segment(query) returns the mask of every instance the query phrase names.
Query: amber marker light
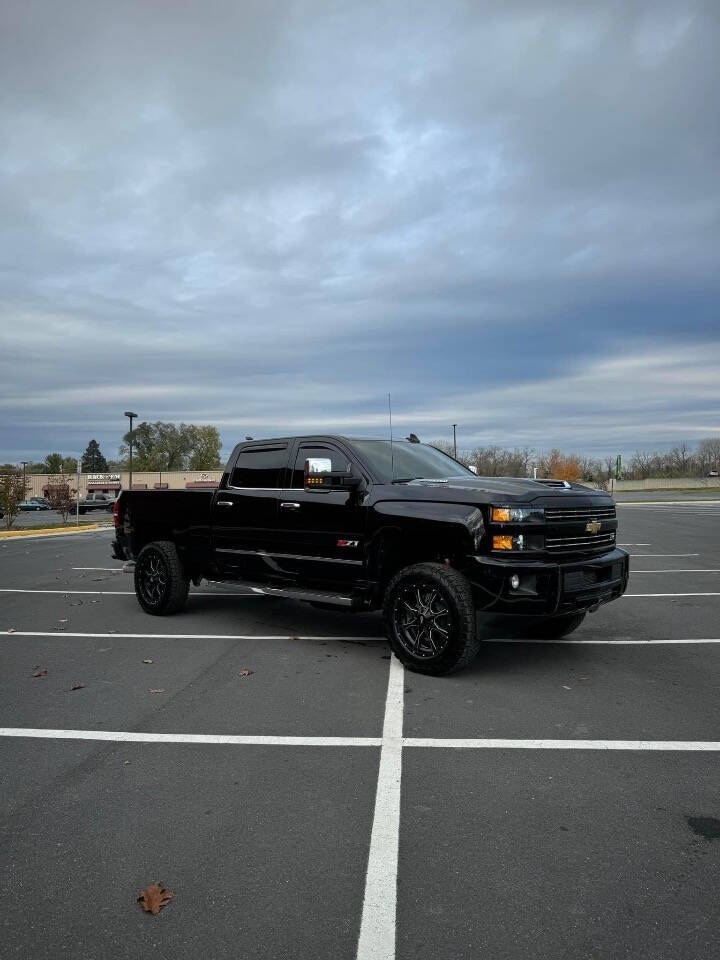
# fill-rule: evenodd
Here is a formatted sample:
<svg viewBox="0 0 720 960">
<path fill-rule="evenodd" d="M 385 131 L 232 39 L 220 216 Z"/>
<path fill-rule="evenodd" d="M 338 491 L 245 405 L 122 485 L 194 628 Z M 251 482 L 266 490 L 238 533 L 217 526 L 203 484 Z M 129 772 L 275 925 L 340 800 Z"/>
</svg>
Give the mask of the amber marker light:
<svg viewBox="0 0 720 960">
<path fill-rule="evenodd" d="M 512 536 L 494 535 L 492 539 L 493 546 L 493 550 L 513 550 L 513 540 Z"/>
<path fill-rule="evenodd" d="M 507 507 L 492 507 L 492 522 L 510 522 L 510 509 Z"/>
</svg>

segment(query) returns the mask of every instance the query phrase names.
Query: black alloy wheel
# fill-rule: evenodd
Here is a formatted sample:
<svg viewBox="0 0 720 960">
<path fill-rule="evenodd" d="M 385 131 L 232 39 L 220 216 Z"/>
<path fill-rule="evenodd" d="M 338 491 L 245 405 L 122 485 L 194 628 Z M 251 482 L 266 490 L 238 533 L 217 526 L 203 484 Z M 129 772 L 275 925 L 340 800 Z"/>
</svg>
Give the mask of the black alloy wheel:
<svg viewBox="0 0 720 960">
<path fill-rule="evenodd" d="M 386 590 L 383 608 L 386 630 L 394 653 L 403 664 L 413 671 L 434 675 L 444 675 L 468 666 L 480 648 L 476 630 L 476 619 L 471 587 L 466 578 L 453 568 L 437 562 L 424 562 L 401 569 L 390 581 Z"/>
<path fill-rule="evenodd" d="M 175 545 L 169 541 L 155 541 L 143 547 L 138 556 L 135 567 L 134 576 L 135 591 L 139 603 L 146 612 L 155 615 L 171 614 L 180 611 L 187 600 L 190 579 L 185 573 Z"/>
<path fill-rule="evenodd" d="M 418 582 L 408 582 L 396 594 L 392 613 L 396 635 L 400 644 L 412 657 L 429 658 L 440 655 L 446 648 L 453 630 L 452 616 L 448 604 L 437 588 L 428 583 Z"/>
</svg>

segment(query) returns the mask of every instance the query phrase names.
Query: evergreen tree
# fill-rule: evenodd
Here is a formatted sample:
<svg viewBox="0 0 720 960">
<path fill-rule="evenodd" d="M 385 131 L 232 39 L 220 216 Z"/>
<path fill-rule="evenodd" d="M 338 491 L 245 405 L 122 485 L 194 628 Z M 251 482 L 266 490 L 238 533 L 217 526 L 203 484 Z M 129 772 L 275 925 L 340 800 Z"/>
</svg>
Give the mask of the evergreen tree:
<svg viewBox="0 0 720 960">
<path fill-rule="evenodd" d="M 82 472 L 102 473 L 107 471 L 108 467 L 106 459 L 102 454 L 98 443 L 95 439 L 91 439 L 82 457 Z"/>
</svg>

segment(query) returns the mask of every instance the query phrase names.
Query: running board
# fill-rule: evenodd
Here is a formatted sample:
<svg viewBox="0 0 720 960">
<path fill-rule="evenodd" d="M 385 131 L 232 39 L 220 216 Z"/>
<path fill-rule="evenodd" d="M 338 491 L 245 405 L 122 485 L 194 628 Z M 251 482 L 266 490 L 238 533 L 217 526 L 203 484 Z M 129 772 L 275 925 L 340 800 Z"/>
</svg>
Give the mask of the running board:
<svg viewBox="0 0 720 960">
<path fill-rule="evenodd" d="M 355 601 L 350 597 L 338 593 L 312 590 L 293 587 L 275 587 L 242 580 L 240 584 L 261 595 L 276 596 L 298 600 L 315 602 L 347 607 L 353 606 Z"/>
</svg>

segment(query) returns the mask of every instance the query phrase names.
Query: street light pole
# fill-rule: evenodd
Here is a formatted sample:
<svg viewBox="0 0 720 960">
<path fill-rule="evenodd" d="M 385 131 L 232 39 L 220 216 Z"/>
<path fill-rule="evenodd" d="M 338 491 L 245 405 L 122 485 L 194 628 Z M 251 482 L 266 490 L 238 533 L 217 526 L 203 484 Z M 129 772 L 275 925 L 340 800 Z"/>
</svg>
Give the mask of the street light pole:
<svg viewBox="0 0 720 960">
<path fill-rule="evenodd" d="M 124 415 L 129 418 L 130 427 L 129 434 L 130 437 L 129 442 L 129 489 L 132 490 L 133 459 L 132 461 L 133 451 L 132 426 L 133 418 L 137 418 L 137 413 L 133 412 L 125 411 Z"/>
<path fill-rule="evenodd" d="M 26 489 L 26 466 L 28 463 L 28 461 L 20 461 L 23 469 L 23 499 L 25 499 L 27 490 Z"/>
<path fill-rule="evenodd" d="M 453 442 L 454 454 L 454 458 L 457 459 L 457 453 L 456 432 L 457 424 L 453 424 Z"/>
</svg>

